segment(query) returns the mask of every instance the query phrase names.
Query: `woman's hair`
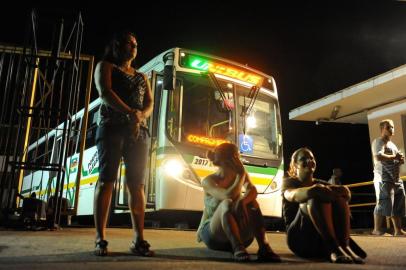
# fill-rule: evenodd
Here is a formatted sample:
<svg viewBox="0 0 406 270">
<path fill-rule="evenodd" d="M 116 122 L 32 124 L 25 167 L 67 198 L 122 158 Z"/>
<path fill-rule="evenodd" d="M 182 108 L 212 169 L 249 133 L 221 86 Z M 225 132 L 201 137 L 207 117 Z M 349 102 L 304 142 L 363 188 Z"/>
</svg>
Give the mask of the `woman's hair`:
<svg viewBox="0 0 406 270">
<path fill-rule="evenodd" d="M 215 148 L 214 151 L 208 151 L 206 157 L 212 161 L 214 165 L 220 165 L 220 162 L 223 161 L 227 160 L 231 160 L 232 157 L 239 154 L 239 153 L 238 149 L 236 145 L 231 143 L 222 143 Z"/>
<path fill-rule="evenodd" d="M 105 49 L 103 56 L 103 60 L 116 64 L 119 64 L 121 60 L 122 56 L 122 50 L 123 44 L 124 44 L 128 41 L 128 37 L 132 35 L 135 39 L 136 38 L 135 34 L 132 32 L 127 30 L 123 30 L 113 35 L 113 36 L 106 46 Z"/>
<path fill-rule="evenodd" d="M 290 163 L 289 168 L 287 174 L 291 177 L 297 177 L 297 173 L 296 170 L 295 165 L 297 162 L 299 153 L 303 151 L 307 151 L 312 152 L 309 148 L 305 147 L 303 147 L 298 149 L 292 154 Z"/>
</svg>

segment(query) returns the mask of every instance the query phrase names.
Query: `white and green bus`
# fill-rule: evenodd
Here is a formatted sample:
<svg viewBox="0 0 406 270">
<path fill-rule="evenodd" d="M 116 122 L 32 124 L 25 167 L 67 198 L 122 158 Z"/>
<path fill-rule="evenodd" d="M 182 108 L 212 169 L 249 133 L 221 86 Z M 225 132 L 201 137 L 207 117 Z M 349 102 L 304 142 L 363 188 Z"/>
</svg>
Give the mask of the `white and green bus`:
<svg viewBox="0 0 406 270">
<path fill-rule="evenodd" d="M 206 151 L 225 141 L 232 142 L 239 146 L 243 163 L 258 191 L 258 200 L 264 215 L 271 217 L 281 217 L 281 197 L 280 190 L 283 174 L 282 136 L 278 96 L 275 82 L 272 77 L 250 67 L 222 58 L 181 48 L 173 48 L 160 54 L 139 69 L 150 77 L 154 98 L 154 110 L 148 122 L 151 137 L 150 142 L 149 167 L 145 188 L 147 203 L 147 211 L 175 210 L 180 211 L 201 211 L 203 207 L 203 191 L 200 180 L 217 170 L 205 156 Z M 93 215 L 93 198 L 95 186 L 98 176 L 98 157 L 94 139 L 100 98 L 90 103 L 89 108 L 86 142 L 81 169 L 78 164 L 79 158 L 78 147 L 79 135 L 72 132 L 69 140 L 74 146 L 68 154 L 63 194 L 73 207 L 75 201 L 77 173 L 81 172 L 76 215 Z M 32 192 L 36 192 L 40 199 L 47 200 L 53 189 L 56 177 L 47 171 L 28 172 L 24 177 L 21 192 L 23 196 L 28 196 Z M 30 158 L 30 151 L 43 151 L 52 156 L 61 138 L 56 129 L 30 146 L 28 155 Z M 123 187 L 126 166 L 122 165 L 114 192 L 113 213 L 126 212 L 127 200 Z M 80 126 L 84 111 L 82 110 L 72 117 L 73 126 Z"/>
</svg>

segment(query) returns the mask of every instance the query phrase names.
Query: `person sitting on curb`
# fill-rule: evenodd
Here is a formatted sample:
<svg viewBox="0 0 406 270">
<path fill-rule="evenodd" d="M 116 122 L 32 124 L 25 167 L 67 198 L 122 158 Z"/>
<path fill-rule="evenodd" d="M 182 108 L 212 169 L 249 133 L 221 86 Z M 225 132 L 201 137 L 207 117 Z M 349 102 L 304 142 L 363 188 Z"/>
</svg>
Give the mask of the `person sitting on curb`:
<svg viewBox="0 0 406 270">
<path fill-rule="evenodd" d="M 200 224 L 197 233 L 199 243 L 203 241 L 209 249 L 227 251 L 231 251 L 235 261 L 240 262 L 250 261 L 250 257 L 246 249 L 252 242 L 255 237 L 259 245 L 258 256 L 258 261 L 275 262 L 281 262 L 280 257 L 274 253 L 266 239 L 265 230 L 262 213 L 256 199 L 257 195 L 257 191 L 255 187 L 251 182 L 249 176 L 240 160 L 238 149 L 234 144 L 228 143 L 223 143 L 215 148 L 214 152 L 209 151 L 207 155 L 214 165 L 218 166 L 218 171 L 210 175 L 203 179 L 202 184 L 204 191 L 204 204 L 205 206 Z M 245 193 L 241 194 L 243 189 L 245 189 Z"/>
<path fill-rule="evenodd" d="M 285 220 L 287 235 L 287 243 L 290 249 L 298 256 L 308 258 L 320 258 L 327 257 L 332 263 L 364 263 L 364 259 L 367 255 L 350 237 L 350 213 L 348 203 L 350 199 L 350 192 L 347 187 L 339 185 L 331 185 L 327 182 L 313 178 L 313 174 L 316 168 L 316 161 L 311 151 L 307 148 L 300 148 L 294 152 L 292 156 L 288 173 L 289 177 L 284 178 L 282 186 L 283 206 L 283 215 Z"/>
</svg>

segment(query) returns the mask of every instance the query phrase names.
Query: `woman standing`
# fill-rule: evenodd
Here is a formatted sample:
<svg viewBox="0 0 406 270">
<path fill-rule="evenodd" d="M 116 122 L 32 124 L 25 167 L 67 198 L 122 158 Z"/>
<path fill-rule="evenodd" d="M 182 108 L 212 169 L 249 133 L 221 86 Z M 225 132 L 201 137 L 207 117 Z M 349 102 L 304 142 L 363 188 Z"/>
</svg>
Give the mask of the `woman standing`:
<svg viewBox="0 0 406 270">
<path fill-rule="evenodd" d="M 150 85 L 146 75 L 138 71 L 131 65 L 137 54 L 138 43 L 134 34 L 126 31 L 115 35 L 106 48 L 103 60 L 98 63 L 95 70 L 95 84 L 102 101 L 99 112 L 99 118 L 96 139 L 99 161 L 99 175 L 94 198 L 94 218 L 96 230 L 96 239 L 95 256 L 107 256 L 107 242 L 104 237 L 114 184 L 117 179 L 121 158 L 123 158 L 126 170 L 125 176 L 134 237 L 129 249 L 135 254 L 143 256 L 153 256 L 149 243 L 144 240 L 143 232 L 144 226 L 145 200 L 144 191 L 145 173 L 147 162 L 148 146 L 147 142 L 148 132 L 145 121 L 151 114 L 153 107 L 153 99 Z"/>
</svg>

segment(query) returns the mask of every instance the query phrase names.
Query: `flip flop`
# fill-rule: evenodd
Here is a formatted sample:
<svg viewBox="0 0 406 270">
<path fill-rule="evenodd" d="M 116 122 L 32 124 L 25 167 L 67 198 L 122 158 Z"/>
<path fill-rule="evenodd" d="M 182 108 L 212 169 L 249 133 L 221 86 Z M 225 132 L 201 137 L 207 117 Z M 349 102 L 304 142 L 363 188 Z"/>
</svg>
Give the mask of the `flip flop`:
<svg viewBox="0 0 406 270">
<path fill-rule="evenodd" d="M 349 241 L 349 246 L 352 251 L 361 258 L 364 259 L 367 257 L 367 254 L 350 236 Z"/>
<path fill-rule="evenodd" d="M 330 262 L 334 263 L 343 264 L 349 264 L 353 263 L 353 260 L 349 256 L 342 254 L 343 255 L 339 255 L 335 253 L 331 253 L 330 256 Z"/>
<path fill-rule="evenodd" d="M 239 262 L 248 262 L 250 261 L 250 257 L 248 253 L 244 250 L 238 250 L 233 253 L 233 257 L 234 261 Z"/>
<path fill-rule="evenodd" d="M 281 260 L 280 256 L 273 252 L 272 249 L 268 246 L 267 248 L 259 249 L 257 253 L 257 261 L 260 262 L 272 262 L 279 263 L 283 260 Z"/>
</svg>

